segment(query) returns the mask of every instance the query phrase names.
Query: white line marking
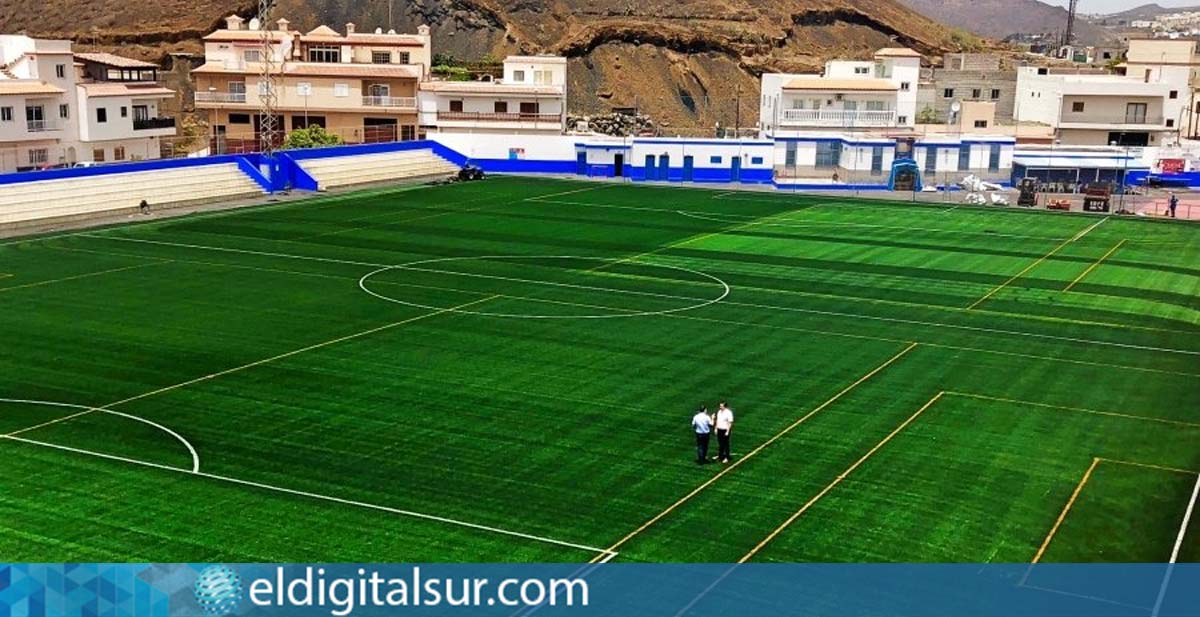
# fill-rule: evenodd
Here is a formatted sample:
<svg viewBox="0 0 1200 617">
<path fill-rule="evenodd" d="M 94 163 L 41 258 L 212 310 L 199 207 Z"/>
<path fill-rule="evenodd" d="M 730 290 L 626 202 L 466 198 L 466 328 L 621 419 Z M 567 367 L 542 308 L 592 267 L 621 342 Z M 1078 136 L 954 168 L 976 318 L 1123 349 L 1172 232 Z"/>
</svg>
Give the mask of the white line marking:
<svg viewBox="0 0 1200 617">
<path fill-rule="evenodd" d="M 596 186 L 591 186 L 573 190 L 569 190 L 542 196 L 529 197 L 522 200 L 527 202 L 534 201 L 539 201 L 548 198 L 575 194 L 609 188 L 612 186 L 621 186 L 613 183 L 606 183 Z"/>
<path fill-rule="evenodd" d="M 659 295 L 643 292 L 524 279 L 415 268 L 411 267 L 415 265 L 470 260 L 517 260 L 528 259 L 583 260 L 603 261 L 607 265 L 625 260 L 612 260 L 603 258 L 574 256 L 515 256 L 493 255 L 488 256 L 427 259 L 379 269 L 364 275 L 359 281 L 360 289 L 372 296 L 388 302 L 430 310 L 444 310 L 438 307 L 397 299 L 372 291 L 365 283 L 371 278 L 389 270 L 407 270 L 425 272 L 436 272 L 454 275 L 497 279 L 561 287 L 588 289 L 613 293 L 630 293 L 638 295 Z M 558 315 L 514 314 L 479 311 L 453 310 L 461 314 L 520 319 L 611 319 L 670 314 L 699 309 L 723 301 L 731 292 L 730 286 L 721 279 L 703 272 L 676 266 L 657 264 L 638 264 L 646 266 L 666 268 L 696 275 L 710 280 L 721 286 L 722 292 L 718 297 L 687 306 L 655 311 L 628 311 L 621 313 L 586 315 Z"/>
<path fill-rule="evenodd" d="M 109 409 L 57 402 L 20 399 L 0 398 L 0 403 L 23 404 L 85 410 L 84 411 L 5 434 L 1 437 L 13 438 L 19 435 L 95 412 L 99 412 L 124 418 L 145 424 L 168 434 L 182 444 L 188 451 L 192 460 L 191 473 L 197 473 L 200 469 L 200 458 L 196 450 L 190 442 L 172 429 L 147 419 Z"/>
<path fill-rule="evenodd" d="M 193 476 L 275 492 L 384 512 L 392 514 L 436 522 L 530 540 L 541 543 L 576 549 L 592 553 L 609 554 L 609 550 L 525 533 L 402 509 L 266 484 L 242 479 L 203 472 L 192 472 L 182 469 L 141 460 L 133 459 L 12 436 L 5 435 L 0 438 L 43 447 L 81 454 L 110 460 Z"/>
<path fill-rule="evenodd" d="M 1071 242 L 1075 242 L 1079 240 L 1095 229 L 1109 220 L 1108 216 L 1104 218 L 1075 235 L 1071 240 Z"/>
<path fill-rule="evenodd" d="M 1166 348 L 1111 341 L 1097 340 L 974 326 L 841 312 L 740 302 L 726 300 L 721 303 L 730 306 L 741 306 L 787 312 L 793 312 L 879 321 L 890 323 L 898 323 L 994 334 L 999 334 L 1129 349 L 1200 356 L 1200 351 Z M 207 250 L 283 258 L 354 265 L 377 268 L 391 267 L 386 264 L 359 262 L 328 258 L 314 257 L 188 244 L 88 234 L 83 234 L 88 237 Z M 703 301 L 708 299 L 692 297 L 624 290 L 620 293 L 652 296 L 669 299 Z M 412 269 L 418 271 L 441 274 L 448 274 L 505 280 L 505 277 L 493 277 L 489 275 L 475 275 L 428 269 Z M 519 279 L 507 279 L 516 282 L 526 282 L 560 286 L 567 284 L 554 284 L 543 281 L 530 281 Z M 616 291 L 610 288 L 579 286 L 579 288 L 603 291 Z"/>
<path fill-rule="evenodd" d="M 1197 481 L 1194 487 L 1172 551 L 1168 566 L 1152 611 L 1152 617 L 1157 617 L 1160 613 L 1173 572 L 1174 567 L 1178 560 L 1182 544 L 1187 532 L 1197 499 L 1200 495 L 1200 474 L 1198 474 Z"/>
<path fill-rule="evenodd" d="M 31 288 L 95 277 L 104 275 L 171 263 L 171 260 L 157 260 L 153 263 L 145 263 L 109 269 L 53 279 L 34 282 L 6 287 L 0 287 L 0 292 Z"/>
</svg>

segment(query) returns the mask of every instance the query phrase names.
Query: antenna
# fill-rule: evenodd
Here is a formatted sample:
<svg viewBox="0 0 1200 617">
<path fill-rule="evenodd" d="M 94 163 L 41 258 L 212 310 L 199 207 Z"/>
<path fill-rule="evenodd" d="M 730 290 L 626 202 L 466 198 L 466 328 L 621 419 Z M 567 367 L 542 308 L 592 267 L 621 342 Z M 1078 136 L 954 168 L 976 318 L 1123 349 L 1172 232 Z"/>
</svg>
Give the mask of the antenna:
<svg viewBox="0 0 1200 617">
<path fill-rule="evenodd" d="M 1074 31 L 1078 4 L 1078 0 L 1070 0 L 1068 11 L 1068 15 L 1066 29 L 1063 38 L 1063 46 L 1071 46 L 1075 37 L 1075 33 Z"/>
<path fill-rule="evenodd" d="M 259 0 L 257 17 L 260 24 L 262 72 L 260 78 L 260 106 L 259 110 L 260 120 L 259 134 L 261 154 L 268 158 L 272 156 L 276 146 L 279 128 L 276 123 L 276 110 L 278 101 L 276 84 L 277 78 L 273 32 L 270 28 L 270 17 L 276 0 Z M 285 62 L 286 58 L 280 60 Z"/>
</svg>

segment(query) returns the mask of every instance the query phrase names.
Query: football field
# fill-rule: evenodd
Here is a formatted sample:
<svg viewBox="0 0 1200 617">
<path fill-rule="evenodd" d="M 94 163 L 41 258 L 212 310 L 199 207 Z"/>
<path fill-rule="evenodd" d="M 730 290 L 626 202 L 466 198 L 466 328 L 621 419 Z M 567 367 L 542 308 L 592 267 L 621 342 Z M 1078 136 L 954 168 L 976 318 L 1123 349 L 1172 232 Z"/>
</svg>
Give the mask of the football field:
<svg viewBox="0 0 1200 617">
<path fill-rule="evenodd" d="M 478 183 L 384 189 L 0 242 L 0 553 L 6 561 L 766 562 L 1155 562 L 1200 560 L 1200 512 L 1191 517 L 1200 468 L 1200 226 L 1147 220 L 791 195 L 499 177 Z M 724 399 L 736 412 L 732 464 L 696 465 L 690 419 L 696 407 Z"/>
</svg>

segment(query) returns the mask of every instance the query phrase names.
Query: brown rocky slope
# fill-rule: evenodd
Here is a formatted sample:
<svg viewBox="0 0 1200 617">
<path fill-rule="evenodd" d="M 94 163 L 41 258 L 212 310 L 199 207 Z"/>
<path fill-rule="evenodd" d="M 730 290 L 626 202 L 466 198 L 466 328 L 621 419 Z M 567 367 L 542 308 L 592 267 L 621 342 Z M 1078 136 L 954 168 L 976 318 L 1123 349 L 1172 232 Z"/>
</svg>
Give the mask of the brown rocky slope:
<svg viewBox="0 0 1200 617">
<path fill-rule="evenodd" d="M 336 28 L 350 20 L 362 30 L 390 25 L 403 32 L 426 22 L 433 28 L 435 52 L 470 60 L 516 53 L 559 53 L 570 57 L 570 106 L 574 112 L 601 112 L 612 106 L 636 106 L 675 127 L 708 127 L 737 123 L 739 100 L 741 125 L 753 124 L 758 105 L 757 73 L 770 70 L 816 70 L 831 57 L 867 58 L 876 47 L 900 45 L 912 47 L 932 56 L 962 47 L 961 36 L 892 0 L 389 0 L 279 0 L 276 15 L 289 17 L 295 27 L 308 28 L 324 22 Z M 257 3 L 244 0 L 162 0 L 152 4 L 119 3 L 108 0 L 0 0 L 0 31 L 74 39 L 83 44 L 150 59 L 162 59 L 170 51 L 199 51 L 199 38 L 231 11 L 250 17 Z"/>
</svg>

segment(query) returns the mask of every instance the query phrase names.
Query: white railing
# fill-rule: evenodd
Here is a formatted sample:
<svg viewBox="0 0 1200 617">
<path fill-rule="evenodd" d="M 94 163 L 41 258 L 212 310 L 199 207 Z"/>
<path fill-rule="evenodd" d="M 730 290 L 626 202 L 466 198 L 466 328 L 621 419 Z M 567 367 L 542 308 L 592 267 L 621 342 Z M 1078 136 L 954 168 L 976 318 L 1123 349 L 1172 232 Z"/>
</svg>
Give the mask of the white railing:
<svg viewBox="0 0 1200 617">
<path fill-rule="evenodd" d="M 27 120 L 27 128 L 29 132 L 43 132 L 60 130 L 60 127 L 56 124 L 50 121 L 44 120 Z"/>
<path fill-rule="evenodd" d="M 841 127 L 888 127 L 895 126 L 897 116 L 895 110 L 876 111 L 854 110 L 824 110 L 786 109 L 781 111 L 780 124 L 789 125 Z"/>
<path fill-rule="evenodd" d="M 194 101 L 198 103 L 246 103 L 246 93 L 242 92 L 196 92 Z"/>
<path fill-rule="evenodd" d="M 369 96 L 363 96 L 363 106 L 372 107 L 407 108 L 415 109 L 417 105 L 416 98 L 412 97 Z"/>
</svg>

